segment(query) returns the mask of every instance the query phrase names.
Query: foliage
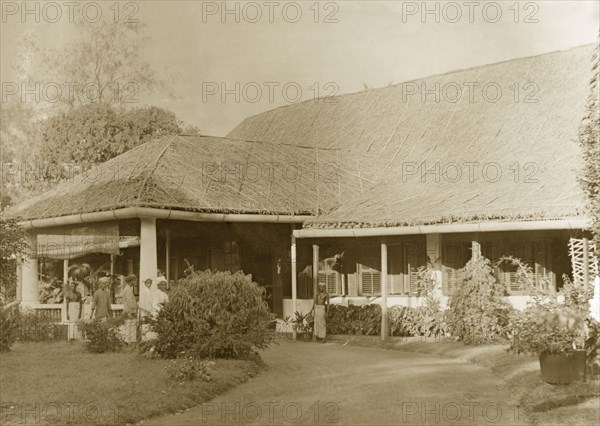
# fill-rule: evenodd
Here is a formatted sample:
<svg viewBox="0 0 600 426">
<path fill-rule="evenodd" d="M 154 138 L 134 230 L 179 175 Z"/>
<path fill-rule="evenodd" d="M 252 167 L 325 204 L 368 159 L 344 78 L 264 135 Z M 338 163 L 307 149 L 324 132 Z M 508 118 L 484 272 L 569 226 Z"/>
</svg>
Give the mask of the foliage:
<svg viewBox="0 0 600 426">
<path fill-rule="evenodd" d="M 579 140 L 583 153 L 583 165 L 582 172 L 580 176 L 579 181 L 587 197 L 588 203 L 588 211 L 592 221 L 592 230 L 596 245 L 600 249 L 600 106 L 598 94 L 598 89 L 600 85 L 600 79 L 598 59 L 598 54 L 596 51 L 592 60 L 592 78 L 590 81 L 590 94 L 587 104 L 587 111 L 580 127 Z"/>
<path fill-rule="evenodd" d="M 65 326 L 56 323 L 52 318 L 46 317 L 35 311 L 20 311 L 17 316 L 18 320 L 18 341 L 47 342 L 64 340 L 65 336 L 63 332 Z"/>
<path fill-rule="evenodd" d="M 377 304 L 360 305 L 354 305 L 347 306 L 339 305 L 331 305 L 330 307 L 326 324 L 328 334 L 353 334 L 376 335 L 381 334 L 381 307 Z"/>
<path fill-rule="evenodd" d="M 17 340 L 19 323 L 18 316 L 18 306 L 6 307 L 0 303 L 0 352 L 5 352 L 9 351 L 16 340 Z"/>
<path fill-rule="evenodd" d="M 294 330 L 299 333 L 312 333 L 313 330 L 314 320 L 310 312 L 306 313 L 303 313 L 299 311 L 295 311 L 293 319 L 288 316 L 284 318 L 284 322 L 286 325 L 291 324 Z"/>
<path fill-rule="evenodd" d="M 538 289 L 525 310 L 514 317 L 511 323 L 512 333 L 509 350 L 518 353 L 537 353 L 546 352 L 552 354 L 567 354 L 572 353 L 573 349 L 583 349 L 587 347 L 590 355 L 596 350 L 598 343 L 594 338 L 594 333 L 588 333 L 588 325 L 594 327 L 592 318 L 588 318 L 589 301 L 593 294 L 593 288 L 586 290 L 581 286 L 577 286 L 565 276 L 563 288 L 557 293 L 551 290 Z"/>
<path fill-rule="evenodd" d="M 211 372 L 212 368 L 215 364 L 213 361 L 196 359 L 192 357 L 184 357 L 171 360 L 165 369 L 169 378 L 178 382 L 191 381 L 197 379 L 207 382 L 212 381 Z"/>
<path fill-rule="evenodd" d="M 4 301 L 11 300 L 16 297 L 16 269 L 18 258 L 25 253 L 28 247 L 25 230 L 19 226 L 16 219 L 10 219 L 0 218 L 0 304 Z"/>
<path fill-rule="evenodd" d="M 98 319 L 77 321 L 77 324 L 85 340 L 85 348 L 88 352 L 95 353 L 114 352 L 120 349 L 123 343 L 119 328 L 124 324 L 124 317 L 120 317 L 103 322 Z"/>
<path fill-rule="evenodd" d="M 253 282 L 250 275 L 245 275 L 240 271 L 235 273 L 203 271 L 198 273 L 192 269 L 187 277 L 179 281 L 169 295 L 169 299 L 151 325 L 158 336 L 155 342 L 155 351 L 162 357 L 175 358 L 184 354 L 198 358 L 216 357 L 229 358 L 241 358 L 249 356 L 254 351 L 265 348 L 275 339 L 272 324 L 274 318 L 263 298 L 265 289 Z"/>
<path fill-rule="evenodd" d="M 496 280 L 489 260 L 482 256 L 470 259 L 463 269 L 459 270 L 459 276 L 458 283 L 450 300 L 449 309 L 449 328 L 452 336 L 466 344 L 480 344 L 504 341 L 508 336 L 509 322 L 514 310 L 507 302 L 502 299 L 506 291 L 505 287 Z"/>
<path fill-rule="evenodd" d="M 158 78 L 156 73 L 143 58 L 142 54 L 144 47 L 149 45 L 149 38 L 143 34 L 144 25 L 131 22 L 107 22 L 103 20 L 93 23 L 78 18 L 75 24 L 77 37 L 56 49 L 42 49 L 38 44 L 37 37 L 32 33 L 25 33 L 19 40 L 20 59 L 18 72 L 22 80 L 28 83 L 35 82 L 42 84 L 57 82 L 71 82 L 75 84 L 68 96 L 62 96 L 57 100 L 69 106 L 84 105 L 91 102 L 100 103 L 123 103 L 139 101 L 135 96 L 141 91 L 150 92 L 160 88 L 164 89 L 166 84 Z M 84 90 L 87 84 L 94 90 Z"/>
<path fill-rule="evenodd" d="M 417 307 L 399 306 L 393 306 L 388 310 L 388 314 L 390 327 L 390 335 L 395 336 L 417 336 L 440 337 L 448 335 L 447 312 L 442 310 L 431 312 L 424 306 Z"/>
<path fill-rule="evenodd" d="M 182 133 L 182 129 L 174 113 L 158 107 L 148 107 L 126 110 L 109 105 L 96 103 L 74 108 L 46 120 L 42 128 L 42 153 L 46 161 L 60 166 L 53 169 L 63 170 L 58 177 L 62 180 L 70 179 L 74 173 L 79 173 L 108 160 L 150 140 L 157 135 Z M 46 178 L 56 180 L 57 176 L 47 174 Z M 119 170 L 114 173 L 126 173 L 126 170 Z"/>
</svg>

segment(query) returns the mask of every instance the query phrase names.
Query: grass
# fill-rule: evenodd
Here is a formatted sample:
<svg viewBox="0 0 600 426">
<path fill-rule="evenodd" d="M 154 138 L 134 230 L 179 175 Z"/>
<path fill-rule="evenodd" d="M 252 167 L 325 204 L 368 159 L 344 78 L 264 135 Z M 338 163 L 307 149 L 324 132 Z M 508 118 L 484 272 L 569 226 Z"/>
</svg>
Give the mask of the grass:
<svg viewBox="0 0 600 426">
<path fill-rule="evenodd" d="M 488 368 L 496 375 L 505 381 L 510 388 L 513 398 L 510 402 L 522 408 L 522 412 L 534 422 L 540 424 L 547 424 L 548 419 L 553 419 L 552 414 L 559 409 L 565 412 L 573 411 L 568 408 L 576 404 L 586 408 L 586 404 L 598 407 L 600 395 L 600 383 L 597 378 L 582 382 L 575 382 L 568 385 L 551 385 L 541 381 L 539 362 L 537 355 L 515 355 L 506 351 L 507 345 L 492 345 L 470 346 L 444 339 L 426 339 L 412 338 L 406 339 L 398 338 L 382 344 L 377 336 L 334 336 L 339 343 L 366 346 L 380 345 L 387 348 L 456 358 Z M 588 416 L 582 408 L 576 420 L 570 420 L 568 415 L 563 416 L 564 423 L 553 423 L 558 424 L 574 425 L 597 424 L 598 410 L 587 410 Z"/>
<path fill-rule="evenodd" d="M 153 416 L 177 412 L 211 399 L 257 374 L 265 366 L 258 360 L 217 360 L 212 373 L 212 382 L 197 380 L 179 383 L 168 378 L 165 369 L 169 361 L 142 357 L 133 347 L 118 353 L 92 354 L 85 352 L 81 343 L 60 342 L 56 343 L 16 343 L 11 352 L 3 353 L 0 359 L 0 399 L 2 406 L 0 424 L 57 423 L 61 424 L 72 423 L 119 424 L 132 423 Z"/>
</svg>

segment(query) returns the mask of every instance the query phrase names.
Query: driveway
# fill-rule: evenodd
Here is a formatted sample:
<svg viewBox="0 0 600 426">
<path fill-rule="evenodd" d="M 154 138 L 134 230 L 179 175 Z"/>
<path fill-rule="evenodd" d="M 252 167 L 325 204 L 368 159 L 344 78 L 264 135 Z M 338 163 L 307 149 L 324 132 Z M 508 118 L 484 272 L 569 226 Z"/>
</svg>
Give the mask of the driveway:
<svg viewBox="0 0 600 426">
<path fill-rule="evenodd" d="M 443 424 L 464 425 L 493 425 L 522 424 L 526 422 L 524 414 L 511 404 L 511 398 L 505 383 L 485 368 L 454 359 L 390 350 L 301 342 L 281 341 L 264 352 L 263 358 L 269 367 L 267 371 L 210 402 L 190 409 L 180 414 L 156 418 L 143 422 L 144 425 L 228 425 L 251 424 L 269 425 L 318 424 L 356 424 L 439 425 Z"/>
</svg>

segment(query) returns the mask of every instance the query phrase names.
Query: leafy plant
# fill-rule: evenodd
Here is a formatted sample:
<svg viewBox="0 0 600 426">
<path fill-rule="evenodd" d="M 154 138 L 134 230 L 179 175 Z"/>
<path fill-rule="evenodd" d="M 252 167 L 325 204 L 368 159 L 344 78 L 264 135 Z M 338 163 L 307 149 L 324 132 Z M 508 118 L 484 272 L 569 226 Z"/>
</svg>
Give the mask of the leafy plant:
<svg viewBox="0 0 600 426">
<path fill-rule="evenodd" d="M 57 323 L 51 318 L 43 316 L 38 312 L 32 311 L 21 311 L 17 313 L 18 325 L 18 341 L 30 341 L 34 342 L 51 341 L 63 340 L 63 326 Z"/>
<path fill-rule="evenodd" d="M 165 358 L 175 358 L 183 354 L 197 358 L 241 358 L 249 356 L 254 351 L 266 348 L 273 340 L 275 335 L 272 326 L 274 318 L 263 298 L 264 288 L 253 282 L 250 275 L 244 275 L 241 271 L 236 273 L 203 271 L 197 272 L 191 269 L 190 273 L 175 286 L 169 296 L 170 301 L 166 303 L 151 326 L 158 336 L 154 343 L 155 352 Z"/>
<path fill-rule="evenodd" d="M 299 311 L 295 311 L 293 319 L 289 317 L 284 318 L 284 324 L 291 324 L 294 330 L 298 333 L 312 333 L 313 329 L 314 322 L 311 321 L 312 317 L 311 312 L 303 313 Z"/>
<path fill-rule="evenodd" d="M 192 357 L 182 357 L 170 361 L 168 365 L 165 368 L 168 377 L 179 382 L 190 381 L 197 379 L 207 382 L 212 381 L 211 372 L 212 372 L 212 368 L 215 364 L 213 361 L 196 359 Z"/>
<path fill-rule="evenodd" d="M 18 306 L 5 307 L 0 302 L 0 352 L 5 352 L 9 351 L 16 340 L 17 340 L 19 323 L 18 316 Z"/>
<path fill-rule="evenodd" d="M 575 285 L 568 277 L 563 276 L 564 286 L 559 292 L 555 292 L 551 289 L 537 289 L 526 309 L 514 317 L 511 327 L 514 331 L 511 337 L 509 350 L 518 353 L 539 353 L 546 352 L 550 354 L 572 354 L 574 349 L 588 349 L 588 361 L 595 358 L 598 346 L 597 323 L 592 318 L 588 317 L 589 301 L 593 295 L 593 288 L 586 289 L 582 286 Z M 522 272 L 523 276 L 530 274 L 530 269 L 525 268 Z"/>
<path fill-rule="evenodd" d="M 16 293 L 16 280 L 17 282 L 16 269 L 17 263 L 19 256 L 25 254 L 28 247 L 25 230 L 18 225 L 17 219 L 10 219 L 0 218 L 0 303 L 15 299 Z"/>
<path fill-rule="evenodd" d="M 96 319 L 89 321 L 78 321 L 78 326 L 85 340 L 85 347 L 88 352 L 96 353 L 113 352 L 119 350 L 123 343 L 119 328 L 124 324 L 124 317 L 118 317 L 104 322 Z"/>
<path fill-rule="evenodd" d="M 463 269 L 459 270 L 459 277 L 458 284 L 450 300 L 449 309 L 449 328 L 452 335 L 458 340 L 468 344 L 480 344 L 505 341 L 508 337 L 510 319 L 514 311 L 511 305 L 502 299 L 506 292 L 505 286 L 499 283 L 495 278 L 490 261 L 482 256 L 470 260 Z"/>
</svg>

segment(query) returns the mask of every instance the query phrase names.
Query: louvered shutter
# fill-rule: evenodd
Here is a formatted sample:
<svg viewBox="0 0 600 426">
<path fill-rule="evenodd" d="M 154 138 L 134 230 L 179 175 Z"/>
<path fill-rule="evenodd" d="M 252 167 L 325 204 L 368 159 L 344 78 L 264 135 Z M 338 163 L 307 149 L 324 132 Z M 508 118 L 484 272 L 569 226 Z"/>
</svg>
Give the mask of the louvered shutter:
<svg viewBox="0 0 600 426">
<path fill-rule="evenodd" d="M 418 295 L 421 290 L 418 286 L 418 272 L 419 262 L 418 247 L 414 244 L 407 243 L 409 244 L 404 244 L 404 260 L 405 282 L 405 288 L 410 295 Z"/>
<path fill-rule="evenodd" d="M 323 270 L 318 272 L 318 284 L 325 284 L 327 291 L 330 295 L 335 295 L 340 294 L 340 290 L 339 275 L 336 271 L 330 270 Z"/>
<path fill-rule="evenodd" d="M 376 263 L 376 259 L 365 259 L 360 265 L 360 287 L 362 295 L 376 295 L 381 293 L 381 272 L 373 267 Z"/>
</svg>

